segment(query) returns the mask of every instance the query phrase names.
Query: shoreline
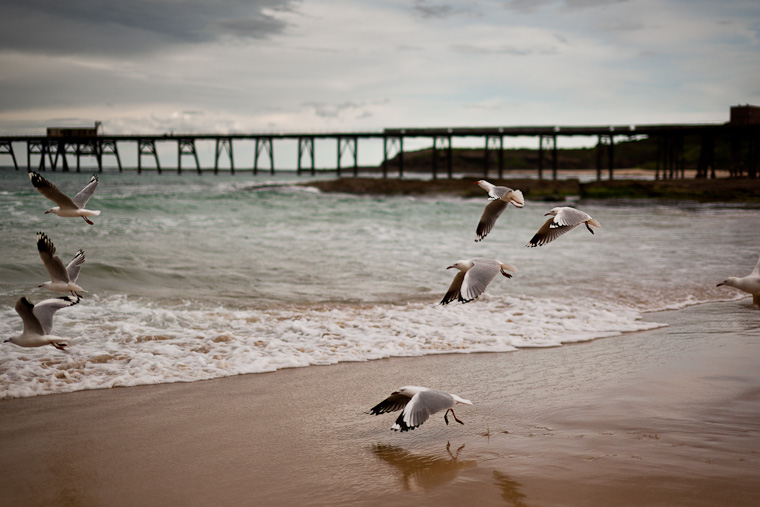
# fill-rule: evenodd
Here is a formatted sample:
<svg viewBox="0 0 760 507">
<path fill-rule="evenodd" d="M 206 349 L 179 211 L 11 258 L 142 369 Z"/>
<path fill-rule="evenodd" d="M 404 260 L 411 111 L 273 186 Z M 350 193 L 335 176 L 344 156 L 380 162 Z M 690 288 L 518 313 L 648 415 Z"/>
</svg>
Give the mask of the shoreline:
<svg viewBox="0 0 760 507">
<path fill-rule="evenodd" d="M 729 178 L 709 179 L 690 179 L 658 180 L 622 177 L 612 180 L 582 182 L 577 178 L 559 179 L 507 178 L 487 178 L 491 183 L 521 190 L 527 199 L 539 201 L 563 201 L 572 196 L 582 199 L 636 199 L 689 200 L 703 202 L 718 202 L 760 204 L 760 179 L 733 179 Z M 332 179 L 300 183 L 299 185 L 317 188 L 323 192 L 332 192 L 368 195 L 453 195 L 466 198 L 484 196 L 483 190 L 472 184 L 477 176 L 434 180 L 358 177 Z M 629 176 L 638 175 L 641 171 L 630 170 Z M 572 171 L 575 175 L 581 171 Z"/>
<path fill-rule="evenodd" d="M 70 504 L 91 505 L 179 504 L 292 505 L 384 505 L 404 503 L 455 505 L 474 500 L 483 505 L 753 505 L 760 501 L 760 370 L 755 366 L 760 346 L 759 314 L 748 299 L 645 314 L 644 319 L 669 326 L 579 344 L 511 353 L 447 354 L 288 369 L 195 382 L 88 391 L 1 401 L 0 441 L 5 449 L 0 458 L 0 490 L 11 503 L 29 505 Z M 395 415 L 370 416 L 363 413 L 394 389 L 406 384 L 426 385 L 454 392 L 476 404 L 456 410 L 465 425 L 445 425 L 439 413 L 415 431 L 402 434 L 389 431 Z"/>
</svg>

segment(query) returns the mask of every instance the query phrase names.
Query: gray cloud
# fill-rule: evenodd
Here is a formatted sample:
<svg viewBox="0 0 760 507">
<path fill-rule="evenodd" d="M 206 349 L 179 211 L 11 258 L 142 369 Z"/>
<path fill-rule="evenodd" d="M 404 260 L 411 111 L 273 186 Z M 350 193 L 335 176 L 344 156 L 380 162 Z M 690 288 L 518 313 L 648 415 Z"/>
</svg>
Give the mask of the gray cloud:
<svg viewBox="0 0 760 507">
<path fill-rule="evenodd" d="M 221 0 L 213 1 L 185 0 L 181 2 L 170 0 L 134 0 L 127 2 L 108 0 L 25 0 L 21 2 L 13 0 L 0 0 L 0 45 L 3 49 L 46 54 L 108 54 L 127 55 L 155 51 L 164 46 L 209 42 L 228 37 L 262 39 L 284 32 L 286 24 L 269 12 L 294 9 L 296 1 L 292 0 Z"/>
</svg>

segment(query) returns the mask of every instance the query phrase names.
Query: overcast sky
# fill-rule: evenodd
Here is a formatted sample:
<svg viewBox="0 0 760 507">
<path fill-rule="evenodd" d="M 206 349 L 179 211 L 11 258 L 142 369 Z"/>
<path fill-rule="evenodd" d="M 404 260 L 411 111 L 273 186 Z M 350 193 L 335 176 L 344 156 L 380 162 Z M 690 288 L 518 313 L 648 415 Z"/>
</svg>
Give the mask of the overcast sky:
<svg viewBox="0 0 760 507">
<path fill-rule="evenodd" d="M 449 0 L 246 0 L 0 0 L 0 133 L 42 133 L 45 126 L 91 125 L 96 119 L 102 121 L 106 133 L 376 131 L 388 127 L 629 124 L 643 123 L 727 121 L 731 104 L 760 104 L 760 3 L 756 0 Z"/>
</svg>

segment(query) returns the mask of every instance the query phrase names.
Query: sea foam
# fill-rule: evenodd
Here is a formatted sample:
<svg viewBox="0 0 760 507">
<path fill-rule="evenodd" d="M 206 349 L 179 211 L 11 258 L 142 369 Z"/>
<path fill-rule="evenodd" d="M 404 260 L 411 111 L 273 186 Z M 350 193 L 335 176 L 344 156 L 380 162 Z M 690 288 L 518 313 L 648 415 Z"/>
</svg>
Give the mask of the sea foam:
<svg viewBox="0 0 760 507">
<path fill-rule="evenodd" d="M 201 307 L 191 301 L 163 308 L 154 302 L 124 297 L 90 298 L 75 307 L 56 313 L 56 333 L 72 340 L 66 353 L 50 347 L 26 349 L 5 343 L 0 369 L 0 399 L 113 387 L 202 380 L 241 374 L 267 372 L 285 368 L 442 353 L 507 352 L 526 347 L 549 347 L 659 327 L 657 323 L 644 321 L 637 310 L 582 298 L 565 301 L 538 298 L 486 295 L 474 303 L 443 306 L 429 303 L 384 304 L 306 305 L 243 309 L 218 306 Z M 19 332 L 21 323 L 12 310 L 4 310 L 0 331 L 3 337 Z"/>
</svg>

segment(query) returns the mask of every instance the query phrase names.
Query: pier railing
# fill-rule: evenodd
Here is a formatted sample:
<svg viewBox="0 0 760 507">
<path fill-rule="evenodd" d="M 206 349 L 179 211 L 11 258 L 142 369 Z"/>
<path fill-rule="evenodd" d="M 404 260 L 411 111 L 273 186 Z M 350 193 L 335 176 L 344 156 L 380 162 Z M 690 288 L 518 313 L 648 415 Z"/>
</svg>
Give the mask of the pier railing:
<svg viewBox="0 0 760 507">
<path fill-rule="evenodd" d="M 21 136 L 0 136 L 0 155 L 10 156 L 17 171 L 20 167 L 13 145 L 24 144 L 27 168 L 33 168 L 32 159 L 37 157 L 37 170 L 81 171 L 81 157 L 93 157 L 100 172 L 104 170 L 104 157 L 114 158 L 119 171 L 123 170 L 119 146 L 130 142 L 136 146 L 137 171 L 154 170 L 160 173 L 166 170 L 183 171 L 183 161 L 189 158 L 196 172 L 220 172 L 220 160 L 228 162 L 230 174 L 238 171 L 234 164 L 233 144 L 252 143 L 254 156 L 249 170 L 256 175 L 260 172 L 259 162 L 263 159 L 270 175 L 275 173 L 275 141 L 290 140 L 297 143 L 297 173 L 316 174 L 315 144 L 318 140 L 335 142 L 337 164 L 334 170 L 338 176 L 349 174 L 357 177 L 359 170 L 358 157 L 360 140 L 375 139 L 383 142 L 383 159 L 379 169 L 385 178 L 392 172 L 404 177 L 404 141 L 413 138 L 429 138 L 432 146 L 431 177 L 451 177 L 454 172 L 452 152 L 454 139 L 480 138 L 483 152 L 483 175 L 488 178 L 495 154 L 498 177 L 504 177 L 504 139 L 511 137 L 531 137 L 536 139 L 538 147 L 537 176 L 544 179 L 546 171 L 551 171 L 551 178 L 556 180 L 558 171 L 558 140 L 564 137 L 597 137 L 597 179 L 601 179 L 605 169 L 610 180 L 614 177 L 616 141 L 638 138 L 657 139 L 656 174 L 658 178 L 676 178 L 684 176 L 684 138 L 699 138 L 698 177 L 715 177 L 715 148 L 718 141 L 731 146 L 731 175 L 758 177 L 758 155 L 760 144 L 760 125 L 704 124 L 657 124 L 649 125 L 574 126 L 528 126 L 465 128 L 392 128 L 377 132 L 333 133 L 192 134 L 134 135 L 100 135 L 88 137 Z M 161 164 L 157 147 L 161 143 L 176 143 L 177 165 L 174 169 Z M 215 143 L 213 168 L 201 168 L 196 144 L 200 141 Z M 349 167 L 342 167 L 342 163 L 348 157 L 352 163 Z M 68 160 L 73 157 L 75 166 Z"/>
</svg>

